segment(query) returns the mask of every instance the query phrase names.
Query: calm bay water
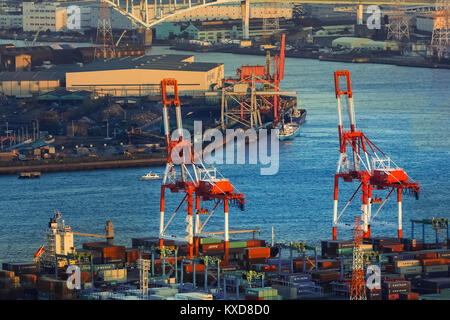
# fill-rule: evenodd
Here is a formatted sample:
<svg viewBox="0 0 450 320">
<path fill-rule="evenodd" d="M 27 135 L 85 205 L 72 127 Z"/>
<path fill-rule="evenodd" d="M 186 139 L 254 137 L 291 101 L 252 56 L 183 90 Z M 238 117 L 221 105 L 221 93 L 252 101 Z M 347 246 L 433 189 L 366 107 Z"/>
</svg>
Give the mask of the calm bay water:
<svg viewBox="0 0 450 320">
<path fill-rule="evenodd" d="M 333 72 L 338 69 L 347 69 L 351 72 L 357 122 L 357 126 L 415 180 L 421 184 L 422 192 L 418 201 L 404 196 L 404 235 L 410 236 L 410 218 L 449 217 L 448 183 L 450 179 L 450 132 L 450 71 L 369 64 L 349 64 L 287 58 L 285 78 L 281 85 L 285 90 L 297 90 L 302 106 L 308 110 L 307 121 L 297 139 L 280 143 L 280 167 L 277 175 L 261 177 L 259 165 L 219 165 L 219 170 L 247 197 L 246 211 L 230 210 L 230 229 L 261 228 L 261 237 L 270 240 L 272 225 L 275 230 L 276 241 L 284 240 L 305 241 L 320 246 L 320 240 L 331 238 L 333 177 L 338 161 L 337 104 L 334 94 Z M 46 174 L 35 180 L 20 180 L 15 176 L 0 177 L 0 187 L 3 192 L 0 202 L 0 262 L 13 261 L 30 261 L 34 252 L 44 241 L 43 233 L 55 209 L 60 210 L 66 223 L 75 231 L 104 234 L 105 220 L 113 219 L 116 235 L 116 243 L 131 246 L 131 237 L 157 236 L 159 226 L 159 200 L 160 182 L 138 181 L 139 177 L 147 172 L 146 168 L 134 169 Z M 196 61 L 225 63 L 225 75 L 232 76 L 241 65 L 265 64 L 264 57 L 215 53 L 195 53 Z M 396 236 L 396 204 L 394 196 L 386 204 L 375 219 L 372 234 Z M 180 212 L 167 231 L 168 234 L 185 235 L 184 213 Z M 360 211 L 359 196 L 342 216 L 341 222 L 350 224 Z M 204 230 L 211 231 L 223 230 L 223 213 L 218 209 Z M 358 185 L 346 183 L 341 185 L 340 202 L 342 208 Z M 167 198 L 167 218 L 172 214 L 181 197 L 170 193 Z M 351 237 L 351 230 L 345 226 L 338 229 L 338 237 Z M 162 47 L 153 47 L 151 53 L 178 53 Z M 76 246 L 95 239 L 76 237 Z M 379 198 L 386 195 L 382 192 L 374 192 Z M 162 173 L 163 168 L 155 168 L 155 172 Z"/>
</svg>

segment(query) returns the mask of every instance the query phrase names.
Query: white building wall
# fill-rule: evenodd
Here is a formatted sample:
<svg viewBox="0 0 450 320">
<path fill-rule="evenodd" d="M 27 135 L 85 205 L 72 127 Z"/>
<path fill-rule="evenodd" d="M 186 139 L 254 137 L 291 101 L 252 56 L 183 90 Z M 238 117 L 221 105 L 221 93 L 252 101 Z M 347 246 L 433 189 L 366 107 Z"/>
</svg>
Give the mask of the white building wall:
<svg viewBox="0 0 450 320">
<path fill-rule="evenodd" d="M 230 5 L 220 5 L 194 9 L 186 13 L 177 15 L 177 16 L 167 19 L 167 21 L 176 21 L 197 20 L 201 21 L 210 20 L 242 19 L 242 11 L 240 5 L 228 4 Z M 293 14 L 292 6 L 288 4 L 278 4 L 272 7 L 265 6 L 262 4 L 252 4 L 250 10 L 250 18 L 276 18 L 274 17 L 291 19 Z M 153 15 L 153 8 L 149 9 L 151 15 Z"/>
<path fill-rule="evenodd" d="M 45 2 L 41 3 L 25 2 L 23 4 L 23 31 L 37 31 L 39 30 L 44 31 L 48 30 L 53 31 L 59 31 L 66 27 L 67 19 L 67 13 L 65 9 L 60 7 L 58 3 Z"/>
</svg>

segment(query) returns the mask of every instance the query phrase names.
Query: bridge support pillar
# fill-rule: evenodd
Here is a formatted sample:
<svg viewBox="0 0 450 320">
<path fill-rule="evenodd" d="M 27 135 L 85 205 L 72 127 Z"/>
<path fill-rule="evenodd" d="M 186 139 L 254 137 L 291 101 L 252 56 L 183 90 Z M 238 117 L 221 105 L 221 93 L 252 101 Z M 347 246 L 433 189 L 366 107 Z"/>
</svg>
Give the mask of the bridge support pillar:
<svg viewBox="0 0 450 320">
<path fill-rule="evenodd" d="M 241 2 L 242 12 L 242 22 L 243 38 L 244 40 L 248 40 L 250 37 L 249 33 L 250 13 L 250 0 L 245 0 Z"/>
<path fill-rule="evenodd" d="M 363 6 L 362 4 L 358 4 L 357 7 L 357 25 L 362 25 L 363 23 Z"/>
<path fill-rule="evenodd" d="M 149 47 L 152 43 L 152 29 L 150 28 L 146 28 L 144 31 L 143 43 L 146 47 L 148 45 Z"/>
</svg>

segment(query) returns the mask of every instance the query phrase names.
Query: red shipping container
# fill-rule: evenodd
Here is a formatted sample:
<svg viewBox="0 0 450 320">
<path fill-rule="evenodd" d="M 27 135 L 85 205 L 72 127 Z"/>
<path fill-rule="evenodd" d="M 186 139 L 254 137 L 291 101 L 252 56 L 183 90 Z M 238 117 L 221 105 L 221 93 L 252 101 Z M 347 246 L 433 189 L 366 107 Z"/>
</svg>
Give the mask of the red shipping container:
<svg viewBox="0 0 450 320">
<path fill-rule="evenodd" d="M 437 259 L 437 253 L 433 252 L 429 252 L 427 253 L 421 253 L 416 255 L 416 259 L 422 260 L 425 259 Z"/>
<path fill-rule="evenodd" d="M 329 268 L 339 268 L 340 266 L 340 261 L 319 261 L 319 267 L 322 268 L 326 269 Z"/>
<path fill-rule="evenodd" d="M 87 282 L 91 282 L 91 272 L 81 272 L 80 277 L 82 285 L 83 284 Z"/>
<path fill-rule="evenodd" d="M 102 253 L 103 258 L 118 259 L 125 259 L 125 247 L 123 246 L 109 246 L 103 248 Z"/>
<path fill-rule="evenodd" d="M 395 245 L 383 246 L 382 248 L 383 252 L 388 252 L 386 253 L 395 252 L 402 252 L 403 250 L 404 245 L 402 244 L 398 244 L 400 245 Z"/>
<path fill-rule="evenodd" d="M 387 300 L 398 300 L 399 298 L 399 294 L 391 294 L 386 296 Z"/>
<path fill-rule="evenodd" d="M 139 258 L 139 254 L 140 256 L 139 250 L 133 249 L 126 249 L 125 254 L 126 258 L 126 262 L 131 263 L 136 262 Z"/>
<path fill-rule="evenodd" d="M 107 243 L 105 242 L 94 242 L 92 243 L 83 243 L 83 249 L 89 250 L 92 249 L 96 249 L 107 246 Z"/>
<path fill-rule="evenodd" d="M 20 282 L 28 284 L 36 284 L 37 280 L 37 276 L 33 274 L 23 274 L 19 276 L 20 278 Z"/>
<path fill-rule="evenodd" d="M 419 298 L 419 294 L 417 293 L 410 292 L 408 293 L 400 293 L 399 296 L 400 300 L 418 300 Z"/>
<path fill-rule="evenodd" d="M 293 261 L 294 265 L 294 271 L 297 272 L 302 272 L 303 270 L 303 261 L 301 260 L 295 260 Z M 309 270 L 314 267 L 313 260 L 314 259 L 309 259 L 311 260 L 306 260 L 306 270 Z"/>
<path fill-rule="evenodd" d="M 205 270 L 205 266 L 201 264 L 196 264 L 195 267 L 195 272 L 204 272 Z M 185 265 L 185 271 L 188 273 L 192 273 L 194 269 L 193 265 L 191 264 L 187 264 L 189 265 Z"/>
<path fill-rule="evenodd" d="M 270 258 L 270 248 L 268 247 L 256 247 L 254 248 L 246 248 L 246 255 L 248 258 L 249 259 L 258 259 L 266 258 L 264 259 Z"/>
<path fill-rule="evenodd" d="M 203 244 L 202 247 L 202 251 L 217 250 L 223 250 L 224 248 L 224 243 L 217 243 L 213 244 Z"/>
</svg>

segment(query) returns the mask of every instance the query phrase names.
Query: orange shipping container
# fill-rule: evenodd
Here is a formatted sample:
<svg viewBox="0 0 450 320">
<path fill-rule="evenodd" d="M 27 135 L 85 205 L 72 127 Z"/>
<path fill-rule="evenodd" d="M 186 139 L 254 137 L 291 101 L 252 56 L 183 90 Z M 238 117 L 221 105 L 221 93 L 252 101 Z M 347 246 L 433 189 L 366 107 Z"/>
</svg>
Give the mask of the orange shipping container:
<svg viewBox="0 0 450 320">
<path fill-rule="evenodd" d="M 196 264 L 195 267 L 195 272 L 204 272 L 205 270 L 205 266 L 201 264 Z M 188 273 L 192 273 L 194 268 L 192 264 L 188 264 L 190 265 L 185 265 L 185 271 Z"/>
<path fill-rule="evenodd" d="M 254 248 L 246 248 L 246 256 L 249 258 L 247 259 L 252 259 L 265 258 L 266 259 L 270 257 L 270 248 L 268 247 L 256 247 Z"/>
<path fill-rule="evenodd" d="M 443 259 L 423 259 L 422 261 L 422 265 L 425 266 L 432 266 L 445 264 L 445 260 Z"/>
</svg>

